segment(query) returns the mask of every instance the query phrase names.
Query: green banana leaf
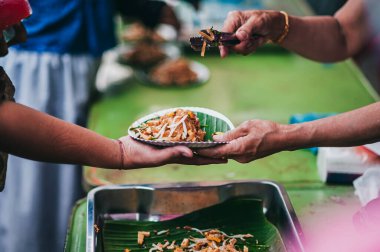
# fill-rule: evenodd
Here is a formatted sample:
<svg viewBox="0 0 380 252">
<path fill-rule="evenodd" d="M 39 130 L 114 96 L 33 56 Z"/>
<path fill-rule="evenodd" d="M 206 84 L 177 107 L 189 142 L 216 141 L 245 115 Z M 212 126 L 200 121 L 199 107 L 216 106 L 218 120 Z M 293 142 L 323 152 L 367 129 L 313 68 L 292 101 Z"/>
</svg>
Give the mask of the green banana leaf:
<svg viewBox="0 0 380 252">
<path fill-rule="evenodd" d="M 195 237 L 201 237 L 199 233 L 178 227 L 190 226 L 200 229 L 216 228 L 230 235 L 241 234 L 252 234 L 254 238 L 247 238 L 244 242 L 239 239 L 236 245 L 242 251 L 244 245 L 248 247 L 249 252 L 258 251 L 286 251 L 278 231 L 264 216 L 263 211 L 262 200 L 243 198 L 237 198 L 206 208 L 193 212 L 171 220 L 157 222 L 147 221 L 115 220 L 105 220 L 104 226 L 102 230 L 102 234 L 104 243 L 104 251 L 109 252 L 123 252 L 126 247 L 132 252 L 148 252 L 152 243 L 165 243 L 164 240 L 171 242 L 175 240 L 178 245 L 184 238 Z M 149 231 L 151 235 L 145 238 L 144 245 L 140 246 L 137 243 L 137 235 L 138 231 Z M 170 229 L 168 234 L 157 235 L 153 233 L 154 230 L 158 231 Z"/>
<path fill-rule="evenodd" d="M 201 127 L 202 130 L 206 132 L 205 139 L 205 141 L 213 141 L 213 134 L 216 132 L 226 132 L 232 129 L 231 128 L 230 126 L 227 122 L 220 118 L 216 117 L 216 116 L 205 113 L 195 111 L 194 113 L 195 113 L 199 120 Z"/>
</svg>

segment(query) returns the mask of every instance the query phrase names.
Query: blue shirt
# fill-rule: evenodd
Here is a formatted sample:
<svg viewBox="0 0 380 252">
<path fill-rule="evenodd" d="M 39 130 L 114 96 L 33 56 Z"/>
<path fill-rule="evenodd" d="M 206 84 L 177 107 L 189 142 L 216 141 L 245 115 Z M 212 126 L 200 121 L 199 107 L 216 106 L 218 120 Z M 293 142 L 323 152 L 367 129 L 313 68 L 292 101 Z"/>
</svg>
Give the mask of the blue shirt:
<svg viewBox="0 0 380 252">
<path fill-rule="evenodd" d="M 23 21 L 28 33 L 28 39 L 25 43 L 15 46 L 16 49 L 20 49 L 41 52 L 53 52 L 61 54 L 67 53 L 74 54 L 89 54 L 95 56 L 99 56 L 106 50 L 116 45 L 114 17 L 115 11 L 115 4 L 113 0 L 29 0 L 33 13 L 28 19 Z"/>
</svg>

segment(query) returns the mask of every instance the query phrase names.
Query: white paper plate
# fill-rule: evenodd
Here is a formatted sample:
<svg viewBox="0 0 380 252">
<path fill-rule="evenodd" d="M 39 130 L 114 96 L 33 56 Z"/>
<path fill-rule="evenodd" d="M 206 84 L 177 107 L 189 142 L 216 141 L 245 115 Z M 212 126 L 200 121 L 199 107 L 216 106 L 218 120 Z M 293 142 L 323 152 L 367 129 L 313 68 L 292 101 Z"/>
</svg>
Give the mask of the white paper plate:
<svg viewBox="0 0 380 252">
<path fill-rule="evenodd" d="M 124 45 L 121 45 L 116 48 L 118 55 L 118 59 L 117 59 L 120 64 L 126 65 L 130 65 L 136 68 L 149 68 L 153 66 L 154 65 L 146 66 L 131 65 L 131 63 L 125 56 L 128 52 L 132 51 L 136 45 L 126 44 L 122 44 Z M 180 57 L 181 53 L 180 49 L 177 45 L 170 43 L 166 43 L 162 44 L 159 44 L 159 46 L 164 54 L 165 54 L 165 59 L 176 59 Z"/>
<path fill-rule="evenodd" d="M 220 113 L 210 109 L 197 107 L 179 107 L 177 108 L 172 108 L 156 112 L 143 117 L 136 121 L 130 126 L 128 130 L 128 134 L 134 139 L 148 144 L 159 146 L 173 146 L 182 145 L 186 146 L 190 148 L 204 148 L 224 144 L 229 142 L 216 142 L 212 141 L 198 142 L 176 142 L 166 141 L 148 140 L 142 139 L 136 136 L 136 133 L 131 129 L 138 127 L 143 123 L 147 121 L 164 115 L 179 109 L 189 110 L 195 113 L 199 119 L 201 125 L 208 125 L 202 130 L 206 130 L 206 138 L 210 139 L 213 132 L 226 132 L 235 128 L 230 120 L 225 116 Z"/>
</svg>

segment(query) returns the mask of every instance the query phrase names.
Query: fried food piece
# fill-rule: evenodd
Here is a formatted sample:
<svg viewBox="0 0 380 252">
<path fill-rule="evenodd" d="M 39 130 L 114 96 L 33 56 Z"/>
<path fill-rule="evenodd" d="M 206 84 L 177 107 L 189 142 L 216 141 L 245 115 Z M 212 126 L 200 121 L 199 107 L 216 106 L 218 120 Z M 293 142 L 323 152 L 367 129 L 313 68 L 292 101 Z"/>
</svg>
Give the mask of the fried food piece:
<svg viewBox="0 0 380 252">
<path fill-rule="evenodd" d="M 142 245 L 144 242 L 145 237 L 149 237 L 150 236 L 150 232 L 144 231 L 140 231 L 139 230 L 138 235 L 137 241 L 139 245 Z"/>
</svg>

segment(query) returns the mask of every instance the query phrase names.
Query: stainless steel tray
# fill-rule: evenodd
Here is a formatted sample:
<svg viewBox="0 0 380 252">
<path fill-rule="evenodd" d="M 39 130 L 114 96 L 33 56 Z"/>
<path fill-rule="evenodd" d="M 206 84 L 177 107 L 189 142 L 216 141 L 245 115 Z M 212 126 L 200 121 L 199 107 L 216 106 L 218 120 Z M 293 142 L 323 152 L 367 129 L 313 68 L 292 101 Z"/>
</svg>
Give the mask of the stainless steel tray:
<svg viewBox="0 0 380 252">
<path fill-rule="evenodd" d="M 88 252 L 103 251 L 102 246 L 101 232 L 97 233 L 94 229 L 94 224 L 101 229 L 105 218 L 132 218 L 138 220 L 151 220 L 158 221 L 161 217 L 176 216 L 184 214 L 219 203 L 231 198 L 239 196 L 248 196 L 263 200 L 263 211 L 267 219 L 278 229 L 287 251 L 304 251 L 303 238 L 303 234 L 299 223 L 285 189 L 280 185 L 274 182 L 268 181 L 235 181 L 231 182 L 186 183 L 172 184 L 132 185 L 117 185 L 97 187 L 89 192 L 87 200 L 87 214 L 88 212 L 86 251 Z"/>
</svg>

